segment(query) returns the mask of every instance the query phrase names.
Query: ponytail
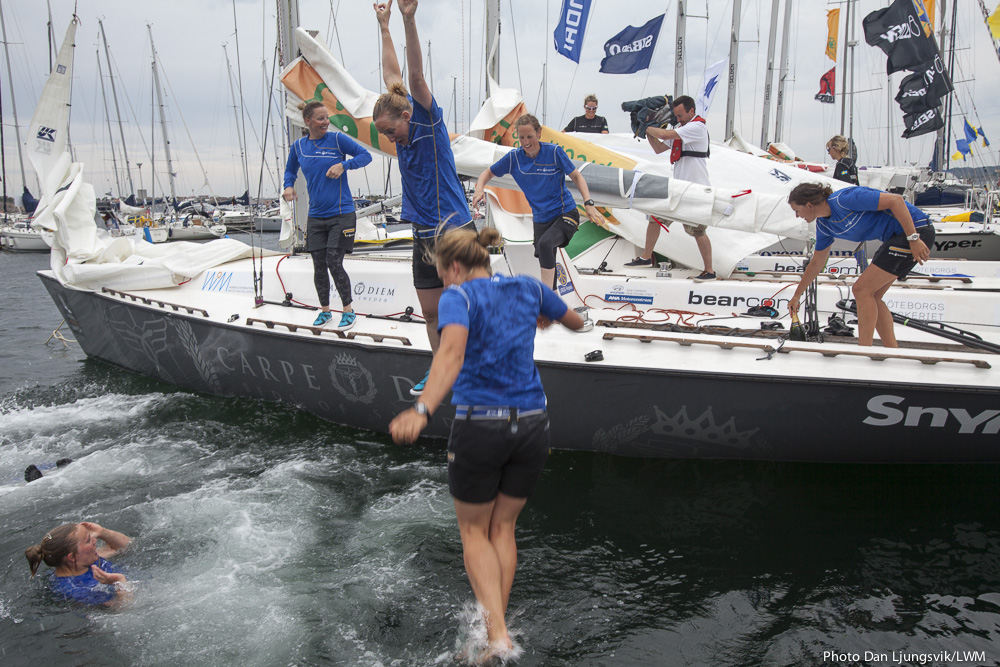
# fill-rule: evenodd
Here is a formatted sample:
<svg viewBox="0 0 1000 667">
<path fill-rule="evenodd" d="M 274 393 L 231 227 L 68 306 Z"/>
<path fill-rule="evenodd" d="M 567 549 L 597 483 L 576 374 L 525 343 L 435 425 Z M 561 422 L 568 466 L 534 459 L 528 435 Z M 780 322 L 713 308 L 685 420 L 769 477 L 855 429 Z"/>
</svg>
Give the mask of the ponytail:
<svg viewBox="0 0 1000 667">
<path fill-rule="evenodd" d="M 40 543 L 27 548 L 24 553 L 28 561 L 32 578 L 36 574 L 39 564 L 43 561 L 52 568 L 59 566 L 65 557 L 75 552 L 77 547 L 77 542 L 74 536 L 76 529 L 79 525 L 75 523 L 61 525 L 45 534 Z"/>
<path fill-rule="evenodd" d="M 399 119 L 404 111 L 412 114 L 412 106 L 408 99 L 408 91 L 402 82 L 396 82 L 389 86 L 388 91 L 379 96 L 373 108 L 372 116 L 373 122 L 376 121 L 384 115 L 388 113 L 392 120 Z"/>
</svg>

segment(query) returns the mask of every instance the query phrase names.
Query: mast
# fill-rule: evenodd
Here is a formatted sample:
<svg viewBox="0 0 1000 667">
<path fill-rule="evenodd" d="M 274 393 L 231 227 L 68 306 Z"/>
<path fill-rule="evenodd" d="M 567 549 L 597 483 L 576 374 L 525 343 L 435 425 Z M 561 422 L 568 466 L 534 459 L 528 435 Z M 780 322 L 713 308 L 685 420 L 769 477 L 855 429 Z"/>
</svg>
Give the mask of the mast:
<svg viewBox="0 0 1000 667">
<path fill-rule="evenodd" d="M 98 19 L 99 24 L 109 71 L 109 74 L 120 134 L 130 194 L 135 194 L 134 184 L 132 179 L 129 160 L 127 150 L 127 145 L 125 139 L 113 73 L 113 69 L 111 64 L 109 50 L 102 21 Z"/>
<path fill-rule="evenodd" d="M 233 104 L 237 135 L 240 145 L 240 152 L 241 162 L 244 166 L 246 191 L 249 193 L 249 181 L 248 172 L 246 168 L 245 143 L 245 136 L 240 130 L 240 109 L 235 90 L 233 86 L 233 74 L 228 55 L 226 44 L 223 44 L 229 75 L 229 83 Z"/>
<path fill-rule="evenodd" d="M 17 142 L 19 162 L 23 187 L 27 188 L 27 183 L 24 165 L 19 122 L 17 116 L 17 112 L 9 53 L 2 2 L 0 2 L 0 32 L 3 38 L 8 82 L 11 101 L 11 107 L 13 111 L 15 129 Z"/>
<path fill-rule="evenodd" d="M 784 96 L 785 83 L 789 70 L 788 47 L 789 42 L 791 13 L 793 0 L 785 0 L 785 5 L 784 24 L 782 34 L 782 46 L 781 51 L 776 104 L 775 136 L 775 142 L 781 142 L 783 134 Z"/>
<path fill-rule="evenodd" d="M 736 81 L 738 70 L 738 61 L 741 9 L 741 0 L 733 0 L 731 39 L 729 55 L 729 72 L 727 98 L 727 110 L 725 140 L 731 138 L 734 133 L 734 125 L 736 94 Z"/>
<path fill-rule="evenodd" d="M 936 134 L 933 163 L 937 167 L 937 171 L 944 171 L 946 161 L 948 158 L 948 133 L 947 123 L 944 127 L 938 129 Z M 946 1 L 940 4 L 940 24 L 941 28 L 939 32 L 939 50 L 942 55 L 947 53 L 946 43 L 947 31 L 946 26 L 947 5 Z M 947 117 L 947 111 L 946 110 L 943 117 Z M 953 74 L 949 68 L 949 75 Z M 947 101 L 944 106 L 947 106 Z"/>
<path fill-rule="evenodd" d="M 162 92 L 158 75 L 157 58 L 156 51 L 151 30 L 151 26 L 147 24 L 151 44 L 153 80 L 158 106 L 166 160 L 167 164 L 169 189 L 171 198 L 176 204 L 175 183 L 170 150 L 170 144 L 165 119 L 164 107 L 162 99 Z"/>
<path fill-rule="evenodd" d="M 845 39 L 842 54 L 842 62 L 840 82 L 840 87 L 846 87 L 847 75 L 848 45 L 849 39 Z M 842 91 L 841 96 L 841 112 L 840 135 L 844 136 L 846 124 L 846 105 L 847 97 L 844 93 L 847 91 Z M 851 24 L 851 18 L 852 0 L 847 0 L 847 7 L 846 11 L 844 36 L 847 38 L 848 28 Z"/>
<path fill-rule="evenodd" d="M 112 145 L 111 153 L 113 162 L 113 169 L 116 183 L 117 195 L 120 196 L 122 190 L 117 165 L 116 152 L 113 145 L 112 130 L 109 111 L 107 103 L 106 94 L 100 62 L 100 52 L 97 48 L 97 63 L 102 94 L 102 98 L 105 112 L 109 135 L 109 141 Z"/>
<path fill-rule="evenodd" d="M 486 94 L 488 98 L 491 94 L 490 85 L 490 80 L 499 82 L 499 65 L 500 55 L 498 42 L 500 35 L 500 0 L 487 0 L 486 7 L 486 30 L 487 42 L 486 47 L 487 59 L 487 87 Z M 495 57 L 489 58 L 492 52 L 496 49 Z"/>
<path fill-rule="evenodd" d="M 674 99 L 684 94 L 683 87 L 685 76 L 685 45 L 684 43 L 686 35 L 686 16 L 684 8 L 684 0 L 678 0 L 676 24 L 675 51 L 674 94 Z"/>
<path fill-rule="evenodd" d="M 763 101 L 763 116 L 762 121 L 761 148 L 766 150 L 768 143 L 772 84 L 774 73 L 774 55 L 777 32 L 778 8 L 779 0 L 772 0 L 771 7 L 771 19 L 768 46 Z"/>
<path fill-rule="evenodd" d="M 54 56 L 56 49 L 56 41 L 54 33 L 54 26 L 52 18 L 51 4 L 48 0 L 46 1 L 48 14 L 47 30 L 49 49 L 48 48 L 49 58 L 49 72 L 51 73 L 53 66 Z"/>
<path fill-rule="evenodd" d="M 952 21 L 950 38 L 948 73 L 954 72 L 955 47 L 955 42 L 957 23 L 957 0 L 954 0 L 952 8 Z M 943 145 L 943 150 L 946 169 L 950 167 L 951 154 L 947 147 L 947 137 L 951 137 L 952 125 L 952 115 L 954 92 L 948 96 L 947 107 L 948 107 L 947 116 L 947 124 L 945 138 Z"/>
<path fill-rule="evenodd" d="M 155 101 L 154 96 L 156 88 L 151 86 L 151 116 L 150 135 L 151 139 L 150 152 L 151 184 L 150 222 L 153 218 L 155 203 L 155 185 L 156 181 L 155 168 Z M 154 78 L 155 76 L 155 61 L 154 59 L 153 66 Z"/>
<path fill-rule="evenodd" d="M 853 150 L 856 146 L 853 139 L 854 97 L 855 91 L 856 49 L 858 42 L 856 39 L 856 16 L 849 13 L 849 37 L 847 45 L 850 50 L 850 62 L 848 122 L 848 134 L 846 135 L 849 140 L 848 150 L 852 151 L 851 158 L 856 161 L 857 157 Z M 855 5 L 855 14 L 857 9 Z"/>
</svg>

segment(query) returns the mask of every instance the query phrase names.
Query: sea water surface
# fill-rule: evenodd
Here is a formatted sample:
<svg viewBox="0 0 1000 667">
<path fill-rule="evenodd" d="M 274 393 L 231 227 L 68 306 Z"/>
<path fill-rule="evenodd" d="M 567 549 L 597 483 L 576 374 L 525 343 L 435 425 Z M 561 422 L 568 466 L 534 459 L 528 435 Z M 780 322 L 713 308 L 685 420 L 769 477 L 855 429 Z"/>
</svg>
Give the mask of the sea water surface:
<svg viewBox="0 0 1000 667">
<path fill-rule="evenodd" d="M 86 358 L 76 345 L 44 342 L 61 318 L 34 272 L 47 266 L 47 256 L 0 253 L 4 298 L 0 313 L 0 651 L 1 665 L 449 665 L 470 632 L 470 592 L 447 483 L 444 442 L 430 441 L 398 448 L 385 435 L 343 428 L 290 408 L 260 401 L 193 394 Z M 866 466 L 626 459 L 592 454 L 553 452 L 540 486 L 518 522 L 519 565 L 510 605 L 510 625 L 523 652 L 519 665 L 999 665 L 1000 652 L 1000 466 Z M 52 598 L 45 573 L 31 580 L 23 551 L 61 522 L 97 521 L 134 537 L 133 545 L 115 561 L 133 581 L 132 599 L 120 608 L 84 608 Z M 44 470 L 45 478 L 26 484 L 22 472 L 32 462 Z M 53 466 L 62 456 L 75 459 L 66 469 Z"/>
</svg>

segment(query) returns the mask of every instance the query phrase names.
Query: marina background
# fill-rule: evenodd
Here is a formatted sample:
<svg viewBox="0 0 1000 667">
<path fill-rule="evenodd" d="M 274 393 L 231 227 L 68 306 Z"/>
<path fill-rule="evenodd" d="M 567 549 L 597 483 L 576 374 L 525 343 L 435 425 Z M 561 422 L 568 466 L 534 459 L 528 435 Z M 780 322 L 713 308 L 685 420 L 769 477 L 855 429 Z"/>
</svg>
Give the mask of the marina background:
<svg viewBox="0 0 1000 667">
<path fill-rule="evenodd" d="M 150 189 L 149 138 L 153 131 L 149 24 L 158 54 L 179 196 L 212 194 L 234 196 L 246 190 L 226 57 L 232 62 L 233 85 L 245 100 L 251 197 L 257 195 L 266 111 L 263 81 L 272 77 L 276 28 L 274 1 L 178 0 L 169 3 L 104 0 L 80 4 L 71 121 L 71 141 L 99 195 L 116 192 L 110 146 L 120 144 L 98 20 L 104 21 L 135 183 Z M 527 105 L 546 124 L 559 130 L 582 110 L 583 96 L 596 92 L 612 132 L 629 132 L 629 115 L 619 110 L 621 102 L 673 91 L 676 1 L 622 3 L 594 2 L 580 66 L 556 54 L 552 46 L 561 0 L 501 0 L 500 85 L 520 89 Z M 422 0 L 417 19 L 428 77 L 453 132 L 466 132 L 485 95 L 484 2 Z M 844 3 L 794 3 L 784 140 L 806 160 L 826 161 L 825 142 L 840 130 L 840 92 L 845 89 L 838 64 L 837 104 L 815 102 L 820 77 L 834 64 L 823 53 L 827 36 L 826 11 Z M 929 163 L 933 136 L 903 140 L 900 109 L 888 103 L 904 73 L 896 73 L 887 84 L 883 52 L 864 43 L 860 18 L 888 4 L 888 0 L 860 0 L 857 4 L 854 133 L 861 165 Z M 962 137 L 962 117 L 991 136 L 1000 133 L 999 64 L 976 2 L 961 0 L 957 25 L 955 139 Z M 301 25 L 316 30 L 357 81 L 373 92 L 382 90 L 378 31 L 371 4 L 324 0 L 300 0 Z M 3 3 L 22 139 L 48 71 L 46 2 L 7 2 Z M 743 0 L 735 129 L 752 144 L 760 139 L 770 8 L 769 0 Z M 732 2 L 688 1 L 686 89 L 695 96 L 705 67 L 728 56 Z M 667 14 L 650 69 L 629 76 L 598 73 L 604 42 L 627 25 L 640 25 L 659 13 Z M 387 176 L 398 194 L 398 170 L 378 158 L 362 174 L 352 175 L 352 187 L 366 194 L 385 192 Z M 8 194 L 20 194 L 9 89 L 2 76 Z M 285 158 L 276 156 L 269 137 L 262 195 L 276 197 Z M 724 140 L 726 91 L 722 84 L 707 118 L 713 140 Z M 57 49 L 75 5 L 71 0 L 49 0 Z M 977 147 L 975 159 L 957 165 L 997 165 L 996 149 Z M 100 53 L 114 136 L 109 136 L 97 64 Z M 157 135 L 157 193 L 164 193 L 166 167 Z M 548 65 L 547 114 L 542 113 L 542 63 Z M 397 48 L 402 50 L 402 27 L 397 8 L 392 22 Z M 890 106 L 894 125 L 887 133 L 887 114 Z M 29 187 L 37 194 L 29 167 Z M 194 156 L 195 146 L 205 171 Z"/>
<path fill-rule="evenodd" d="M 35 272 L 47 266 L 46 255 L 0 253 L 0 271 L 9 286 L 0 316 L 0 487 L 0 662 L 5 665 L 271 665 L 275 664 L 414 665 L 448 664 L 467 629 L 472 593 L 462 570 L 460 541 L 447 488 L 444 442 L 395 447 L 386 436 L 338 427 L 296 410 L 260 401 L 196 395 L 85 358 L 75 345 L 43 344 L 59 320 Z M 557 451 L 551 456 L 538 492 L 519 521 L 520 564 L 511 602 L 512 626 L 526 651 L 518 665 L 828 665 L 823 652 L 923 653 L 972 651 L 981 659 L 927 663 L 1000 665 L 1000 500 L 996 493 L 997 465 L 860 466 L 632 459 Z M 44 576 L 30 580 L 23 550 L 61 522 L 93 519 L 135 537 L 131 551 L 117 559 L 135 585 L 133 601 L 123 610 L 79 609 L 50 597 Z M 37 463 L 47 476 L 29 485 L 22 481 L 23 469 Z M 57 472 L 53 462 L 66 455 L 75 463 Z"/>
</svg>

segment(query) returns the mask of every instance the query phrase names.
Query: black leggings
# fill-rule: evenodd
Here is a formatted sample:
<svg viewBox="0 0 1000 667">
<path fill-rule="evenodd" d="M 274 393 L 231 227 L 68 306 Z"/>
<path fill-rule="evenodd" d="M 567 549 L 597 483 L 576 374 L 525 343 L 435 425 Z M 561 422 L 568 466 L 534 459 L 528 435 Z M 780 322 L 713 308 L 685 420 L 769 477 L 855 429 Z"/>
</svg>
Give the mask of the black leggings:
<svg viewBox="0 0 1000 667">
<path fill-rule="evenodd" d="M 350 279 L 343 266 L 344 250 L 337 247 L 328 247 L 328 248 L 311 252 L 314 268 L 314 282 L 319 300 L 322 307 L 329 307 L 330 276 L 332 276 L 343 306 L 346 307 L 352 303 Z"/>
</svg>

